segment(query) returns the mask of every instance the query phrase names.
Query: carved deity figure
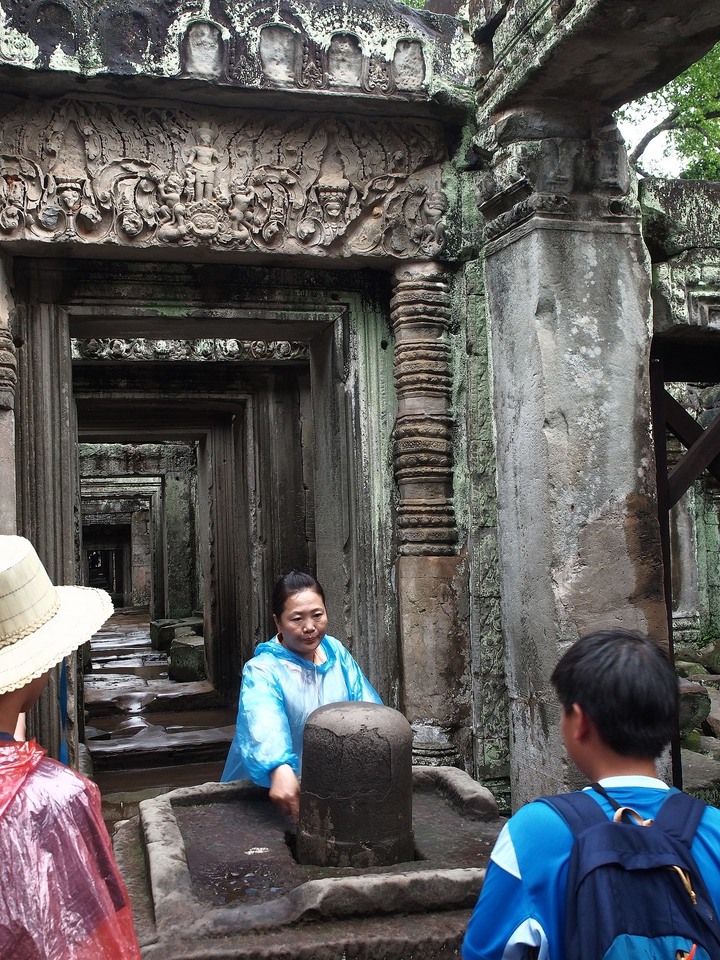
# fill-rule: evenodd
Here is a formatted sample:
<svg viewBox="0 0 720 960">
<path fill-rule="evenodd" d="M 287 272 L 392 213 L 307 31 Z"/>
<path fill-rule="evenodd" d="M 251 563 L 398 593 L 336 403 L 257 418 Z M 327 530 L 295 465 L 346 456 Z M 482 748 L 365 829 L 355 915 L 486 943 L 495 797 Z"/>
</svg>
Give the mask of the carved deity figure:
<svg viewBox="0 0 720 960">
<path fill-rule="evenodd" d="M 414 91 L 421 89 L 424 83 L 426 69 L 422 46 L 419 41 L 406 39 L 398 41 L 393 61 L 393 75 L 397 88 L 401 90 Z"/>
<path fill-rule="evenodd" d="M 184 54 L 183 73 L 200 77 L 216 78 L 223 73 L 224 51 L 221 34 L 217 26 L 205 21 L 198 21 L 191 24 L 187 31 L 184 46 Z"/>
<path fill-rule="evenodd" d="M 130 197 L 123 195 L 119 199 L 118 209 L 121 229 L 127 237 L 133 239 L 141 233 L 145 225 L 142 217 L 135 207 Z"/>
<path fill-rule="evenodd" d="M 174 241 L 186 236 L 188 228 L 185 222 L 185 215 L 186 209 L 182 199 L 185 183 L 181 175 L 173 171 L 162 181 L 158 185 L 158 193 L 161 203 L 157 211 L 157 221 L 159 226 L 158 239 L 169 241 Z"/>
<path fill-rule="evenodd" d="M 213 133 L 208 124 L 201 124 L 198 130 L 198 138 L 196 143 L 188 149 L 186 156 L 186 190 L 190 198 L 196 201 L 213 199 L 217 170 L 220 158 L 218 153 L 213 146 Z"/>
<path fill-rule="evenodd" d="M 287 27 L 280 25 L 270 25 L 263 28 L 261 32 L 259 47 L 261 62 L 264 75 L 273 82 L 284 84 L 291 84 L 295 82 L 296 69 L 299 45 L 297 35 Z"/>
<path fill-rule="evenodd" d="M 250 207 L 255 195 L 254 190 L 241 178 L 237 177 L 230 183 L 231 202 L 228 209 L 228 216 L 231 221 L 233 238 L 244 244 L 248 243 L 251 238 L 251 212 Z"/>
<path fill-rule="evenodd" d="M 362 67 L 362 54 L 358 40 L 354 36 L 347 34 L 335 34 L 331 39 L 328 56 L 329 70 L 329 80 L 332 85 L 353 86 L 360 86 Z"/>
<path fill-rule="evenodd" d="M 3 170 L 0 176 L 0 229 L 6 232 L 11 232 L 19 227 L 22 221 L 25 202 L 25 188 L 21 179 L 12 175 L 9 171 Z"/>
</svg>

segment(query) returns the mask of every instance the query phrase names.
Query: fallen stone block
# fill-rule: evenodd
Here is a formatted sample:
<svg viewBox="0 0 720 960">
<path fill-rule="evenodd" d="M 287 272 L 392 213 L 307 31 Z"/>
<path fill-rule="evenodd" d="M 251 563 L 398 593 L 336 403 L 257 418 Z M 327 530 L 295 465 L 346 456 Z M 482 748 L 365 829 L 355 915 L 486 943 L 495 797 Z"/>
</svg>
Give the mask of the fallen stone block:
<svg viewBox="0 0 720 960">
<path fill-rule="evenodd" d="M 708 732 L 716 737 L 720 736 L 720 691 L 712 687 L 706 688 L 710 706 L 704 722 Z"/>
<path fill-rule="evenodd" d="M 704 755 L 688 750 L 681 750 L 683 777 L 683 787 L 685 791 L 704 800 L 713 805 L 718 806 L 720 802 L 720 761 Z"/>
<path fill-rule="evenodd" d="M 680 712 L 679 725 L 681 739 L 686 737 L 691 731 L 699 729 L 700 725 L 705 721 L 710 712 L 710 691 L 700 683 L 681 678 L 679 682 L 680 698 Z"/>
<path fill-rule="evenodd" d="M 715 737 L 700 735 L 698 743 L 698 749 L 700 753 L 708 755 L 715 760 L 720 761 L 720 739 Z"/>
<path fill-rule="evenodd" d="M 175 636 L 175 628 L 178 621 L 173 619 L 158 619 L 150 622 L 150 628 L 151 648 L 157 650 L 167 650 Z"/>
<path fill-rule="evenodd" d="M 695 662 L 676 660 L 674 665 L 679 676 L 685 678 L 695 677 L 699 675 L 708 675 L 708 670 L 703 665 Z"/>
<path fill-rule="evenodd" d="M 192 635 L 174 639 L 170 645 L 169 664 L 169 676 L 171 680 L 178 682 L 192 682 L 202 680 L 206 678 L 205 659 L 204 638 Z"/>
</svg>

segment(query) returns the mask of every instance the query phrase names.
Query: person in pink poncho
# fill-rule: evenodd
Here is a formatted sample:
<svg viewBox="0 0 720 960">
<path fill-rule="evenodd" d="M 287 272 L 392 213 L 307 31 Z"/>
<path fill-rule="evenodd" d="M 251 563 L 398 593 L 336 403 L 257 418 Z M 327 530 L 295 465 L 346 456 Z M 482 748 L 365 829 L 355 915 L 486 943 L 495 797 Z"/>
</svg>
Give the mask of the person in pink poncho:
<svg viewBox="0 0 720 960">
<path fill-rule="evenodd" d="M 49 670 L 89 638 L 112 613 L 112 604 L 106 592 L 89 588 L 53 586 L 32 545 L 22 537 L 0 536 L 0 958 L 19 960 L 141 960 L 133 925 L 128 896 L 113 857 L 111 842 L 101 816 L 100 795 L 96 786 L 64 765 L 45 756 L 45 751 L 34 741 L 16 741 L 14 735 L 19 715 L 33 706 L 45 687 Z"/>
</svg>

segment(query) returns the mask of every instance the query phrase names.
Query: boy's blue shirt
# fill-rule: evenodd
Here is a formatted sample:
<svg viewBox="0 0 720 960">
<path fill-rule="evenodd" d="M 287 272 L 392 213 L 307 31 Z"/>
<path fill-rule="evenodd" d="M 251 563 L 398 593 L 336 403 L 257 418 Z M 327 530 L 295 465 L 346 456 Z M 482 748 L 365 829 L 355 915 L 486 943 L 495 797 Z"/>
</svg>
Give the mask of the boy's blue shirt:
<svg viewBox="0 0 720 960">
<path fill-rule="evenodd" d="M 565 904 L 568 867 L 573 840 L 570 830 L 557 812 L 545 803 L 530 803 L 517 812 L 504 827 L 493 850 L 482 891 L 466 933 L 462 951 L 463 960 L 522 960 L 526 946 L 539 947 L 539 960 L 565 960 L 564 947 Z M 703 816 L 692 846 L 692 852 L 713 900 L 716 909 L 720 914 L 720 810 L 708 806 Z M 632 807 L 646 818 L 654 818 L 667 796 L 667 786 L 660 781 L 646 777 L 611 777 L 599 781 L 620 805 Z M 591 790 L 592 795 L 610 817 L 613 809 L 605 798 Z"/>
</svg>

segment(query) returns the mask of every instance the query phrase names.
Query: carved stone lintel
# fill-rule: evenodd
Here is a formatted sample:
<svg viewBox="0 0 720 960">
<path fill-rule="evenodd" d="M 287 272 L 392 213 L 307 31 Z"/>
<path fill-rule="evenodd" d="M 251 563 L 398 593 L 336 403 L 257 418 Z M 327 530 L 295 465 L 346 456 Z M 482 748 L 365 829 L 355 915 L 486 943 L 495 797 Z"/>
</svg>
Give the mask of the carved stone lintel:
<svg viewBox="0 0 720 960">
<path fill-rule="evenodd" d="M 451 402 L 452 383 L 449 345 L 447 341 L 450 312 L 448 277 L 437 264 L 411 265 L 396 272 L 394 294 L 391 301 L 391 322 L 396 341 L 394 366 L 398 411 L 393 433 L 394 475 L 400 491 L 397 519 L 400 555 L 452 555 L 456 548 L 457 534 L 452 499 L 452 476 L 453 466 Z"/>
<path fill-rule="evenodd" d="M 15 347 L 9 331 L 0 328 L 0 409 L 10 410 L 14 409 L 17 380 L 17 368 Z"/>
<path fill-rule="evenodd" d="M 440 176 L 446 150 L 441 124 L 423 120 L 389 121 L 357 117 L 329 120 L 326 116 L 301 115 L 211 114 L 188 107 L 176 110 L 65 101 L 6 114 L 0 132 L 0 241 L 55 241 L 147 247 L 205 246 L 215 250 L 331 256 L 356 256 L 428 259 L 440 255 L 445 243 L 446 200 Z"/>
<path fill-rule="evenodd" d="M 236 339 L 154 340 L 139 338 L 130 340 L 118 339 L 72 340 L 72 359 L 78 360 L 187 361 L 221 362 L 226 361 L 282 361 L 307 359 L 309 354 L 307 345 L 299 342 L 283 341 L 241 341 Z"/>
</svg>

